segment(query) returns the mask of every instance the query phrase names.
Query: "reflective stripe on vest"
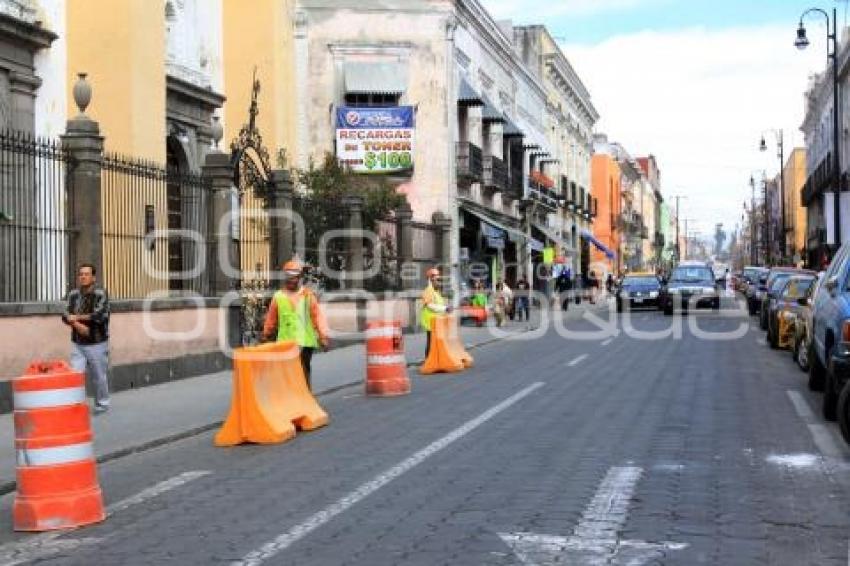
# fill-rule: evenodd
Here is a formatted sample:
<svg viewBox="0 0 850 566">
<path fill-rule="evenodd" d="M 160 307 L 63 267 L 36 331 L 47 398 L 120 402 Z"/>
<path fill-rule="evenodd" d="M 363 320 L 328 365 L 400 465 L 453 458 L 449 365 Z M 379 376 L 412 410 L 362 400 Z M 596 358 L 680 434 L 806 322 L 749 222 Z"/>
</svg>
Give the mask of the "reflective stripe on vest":
<svg viewBox="0 0 850 566">
<path fill-rule="evenodd" d="M 445 301 L 441 294 L 429 284 L 424 295 L 426 298 L 430 297 L 430 300 L 426 300 L 423 305 L 420 315 L 420 323 L 423 329 L 430 332 L 432 325 L 432 320 L 435 314 L 428 307 L 428 303 L 435 303 L 440 305 L 444 305 Z"/>
<path fill-rule="evenodd" d="M 280 290 L 276 292 L 274 298 L 277 306 L 278 316 L 278 328 L 277 341 L 294 341 L 301 347 L 318 348 L 317 332 L 313 325 L 312 319 L 310 315 L 310 306 L 312 295 L 302 289 L 297 296 L 297 303 L 294 307 L 286 294 Z"/>
</svg>

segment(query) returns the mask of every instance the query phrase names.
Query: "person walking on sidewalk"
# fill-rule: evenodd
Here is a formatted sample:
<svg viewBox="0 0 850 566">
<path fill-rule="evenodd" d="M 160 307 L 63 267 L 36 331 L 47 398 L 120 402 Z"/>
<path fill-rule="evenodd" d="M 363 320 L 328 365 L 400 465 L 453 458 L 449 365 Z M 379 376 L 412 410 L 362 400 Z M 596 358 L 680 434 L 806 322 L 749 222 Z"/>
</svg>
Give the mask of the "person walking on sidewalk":
<svg viewBox="0 0 850 566">
<path fill-rule="evenodd" d="M 96 287 L 96 268 L 93 264 L 85 263 L 79 266 L 77 273 L 78 287 L 70 292 L 67 298 L 67 305 L 62 317 L 63 323 L 71 327 L 72 346 L 70 364 L 73 370 L 86 373 L 87 377 L 92 381 L 95 389 L 95 414 L 101 414 L 108 410 L 110 403 L 108 376 L 109 362 L 108 358 L 109 318 L 110 312 L 108 294 L 104 289 Z"/>
<path fill-rule="evenodd" d="M 435 268 L 431 268 L 427 272 L 428 283 L 421 296 L 422 306 L 420 313 L 420 324 L 426 333 L 425 357 L 428 357 L 430 350 L 430 342 L 432 323 L 435 314 L 443 314 L 449 311 L 445 300 L 441 293 L 442 287 L 440 279 L 440 271 Z"/>
<path fill-rule="evenodd" d="M 283 265 L 284 279 L 284 286 L 273 295 L 265 320 L 263 334 L 265 340 L 294 341 L 300 348 L 300 360 L 308 388 L 312 393 L 311 374 L 311 364 L 314 351 L 320 347 L 326 351 L 329 345 L 329 331 L 318 299 L 312 290 L 302 285 L 303 265 L 296 259 L 287 262 Z"/>
<path fill-rule="evenodd" d="M 501 281 L 496 284 L 496 291 L 494 295 L 493 308 L 494 317 L 496 321 L 496 326 L 501 327 L 505 321 L 506 312 L 508 301 L 508 294 L 506 293 L 504 284 Z"/>
<path fill-rule="evenodd" d="M 522 321 L 523 312 L 527 323 L 530 319 L 529 312 L 529 285 L 527 281 L 524 277 L 521 277 L 517 282 L 515 299 L 516 303 L 515 310 L 516 321 Z"/>
</svg>

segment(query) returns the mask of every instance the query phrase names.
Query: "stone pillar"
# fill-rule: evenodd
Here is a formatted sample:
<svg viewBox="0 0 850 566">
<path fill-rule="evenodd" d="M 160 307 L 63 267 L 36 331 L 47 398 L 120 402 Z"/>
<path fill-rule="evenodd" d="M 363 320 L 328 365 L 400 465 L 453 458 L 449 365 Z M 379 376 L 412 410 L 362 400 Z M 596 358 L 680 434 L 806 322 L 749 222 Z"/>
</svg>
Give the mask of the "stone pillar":
<svg viewBox="0 0 850 566">
<path fill-rule="evenodd" d="M 99 269 L 100 281 L 104 281 L 103 270 L 103 229 L 101 215 L 101 176 L 104 140 L 99 131 L 99 124 L 83 113 L 91 100 L 91 88 L 85 79 L 85 75 L 81 74 L 74 88 L 74 98 L 80 112 L 76 117 L 67 121 L 65 135 L 61 136 L 63 146 L 69 153 L 75 164 L 69 168 L 67 192 L 71 206 L 68 222 L 72 235 L 69 253 L 70 282 L 73 287 L 76 266 L 82 262 L 88 262 L 93 264 Z"/>
<path fill-rule="evenodd" d="M 449 277 L 448 285 L 443 285 L 446 291 L 451 289 L 453 296 L 457 296 L 457 292 L 460 282 L 455 275 L 451 259 L 452 247 L 453 243 L 452 238 L 452 220 L 442 212 L 438 211 L 433 214 L 432 219 L 433 223 L 438 227 L 438 248 L 439 260 L 443 277 Z"/>
<path fill-rule="evenodd" d="M 281 268 L 282 264 L 292 258 L 294 252 L 293 245 L 293 231 L 291 219 L 294 189 L 292 180 L 288 170 L 275 170 L 271 172 L 269 199 L 269 214 L 272 273 L 278 272 Z"/>
<path fill-rule="evenodd" d="M 234 169 L 230 161 L 230 155 L 224 153 L 216 147 L 207 153 L 202 168 L 202 175 L 210 184 L 209 226 L 211 227 L 208 271 L 210 278 L 210 291 L 212 296 L 221 296 L 239 289 L 238 274 L 241 268 L 234 236 L 239 216 L 234 216 L 234 204 L 237 195 L 233 180 Z M 232 348 L 242 346 L 242 325 L 241 300 L 230 301 L 225 315 L 227 328 L 227 345 Z"/>
<path fill-rule="evenodd" d="M 364 200 L 361 196 L 351 195 L 343 198 L 343 205 L 349 209 L 349 217 L 347 227 L 351 232 L 348 239 L 348 249 L 347 278 L 350 282 L 350 288 L 355 289 L 363 289 L 364 282 L 363 279 L 364 263 L 363 242 L 362 234 L 363 228 L 363 212 Z"/>
<path fill-rule="evenodd" d="M 397 248 L 396 253 L 398 260 L 399 273 L 405 275 L 408 270 L 412 270 L 415 266 L 413 262 L 413 243 L 412 210 L 408 202 L 405 202 L 395 210 L 396 226 L 396 240 Z M 401 289 L 406 290 L 418 287 L 419 281 L 411 277 L 403 277 L 401 281 Z"/>
</svg>

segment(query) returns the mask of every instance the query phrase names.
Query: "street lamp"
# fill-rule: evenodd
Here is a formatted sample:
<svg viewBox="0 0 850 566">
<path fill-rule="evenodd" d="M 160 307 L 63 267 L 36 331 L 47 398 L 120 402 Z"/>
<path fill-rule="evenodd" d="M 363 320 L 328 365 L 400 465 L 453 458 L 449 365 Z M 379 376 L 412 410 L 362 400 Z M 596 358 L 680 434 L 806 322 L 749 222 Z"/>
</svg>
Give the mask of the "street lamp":
<svg viewBox="0 0 850 566">
<path fill-rule="evenodd" d="M 785 218 L 786 214 L 785 205 L 785 188 L 783 166 L 784 168 L 784 133 L 782 129 L 777 130 L 776 129 L 766 130 L 775 133 L 778 152 L 778 156 L 780 163 L 779 167 L 780 189 L 780 209 L 781 217 L 780 228 L 781 232 L 780 251 L 780 256 L 783 261 L 786 256 L 786 222 Z M 759 150 L 764 153 L 767 149 L 767 145 L 763 132 L 760 141 Z M 805 29 L 803 31 L 805 36 Z"/>
<path fill-rule="evenodd" d="M 825 17 L 827 24 L 827 55 L 832 64 L 833 92 L 833 164 L 834 200 L 833 204 L 834 216 L 834 228 L 836 247 L 840 246 L 841 240 L 840 205 L 840 177 L 841 173 L 839 148 L 838 91 L 837 60 L 837 10 L 833 7 L 832 14 L 832 30 L 830 34 L 830 18 L 827 12 L 819 8 L 811 8 L 802 13 L 797 31 L 797 37 L 794 44 L 800 50 L 805 49 L 809 44 L 803 20 L 807 15 L 813 12 L 819 13 Z M 829 48 L 830 41 L 832 47 L 831 52 Z"/>
</svg>

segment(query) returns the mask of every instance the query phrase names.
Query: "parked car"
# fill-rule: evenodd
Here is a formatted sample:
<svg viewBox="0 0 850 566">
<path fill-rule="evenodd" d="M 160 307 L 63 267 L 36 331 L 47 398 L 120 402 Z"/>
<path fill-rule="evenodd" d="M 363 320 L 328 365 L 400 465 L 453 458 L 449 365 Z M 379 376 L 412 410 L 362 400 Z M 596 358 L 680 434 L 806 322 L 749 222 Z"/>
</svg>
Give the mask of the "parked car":
<svg viewBox="0 0 850 566">
<path fill-rule="evenodd" d="M 793 326 L 793 322 L 802 308 L 801 301 L 805 300 L 809 290 L 816 280 L 816 275 L 794 275 L 785 279 L 784 283 L 780 283 L 781 289 L 775 298 L 771 299 L 768 308 L 768 319 L 767 340 L 771 348 L 775 349 L 780 347 L 784 337 L 780 334 L 781 323 L 784 318 L 789 326 Z"/>
<path fill-rule="evenodd" d="M 850 389 L 846 385 L 850 379 L 850 274 L 850 244 L 846 243 L 840 247 L 825 274 L 819 290 L 814 299 L 811 344 L 809 355 L 809 387 L 814 390 L 824 391 L 822 410 L 824 418 L 828 420 L 839 420 L 841 432 L 845 440 L 850 444 Z"/>
<path fill-rule="evenodd" d="M 749 278 L 745 275 L 746 286 L 744 292 L 747 303 L 748 311 L 750 315 L 756 315 L 759 311 L 760 303 L 763 296 L 766 291 L 766 283 L 769 270 L 765 268 L 753 268 L 756 270 L 749 273 Z"/>
<path fill-rule="evenodd" d="M 696 308 L 707 307 L 719 310 L 720 304 L 720 297 L 717 291 L 712 270 L 704 264 L 683 262 L 672 271 L 667 285 L 664 290 L 661 307 L 666 315 L 672 315 L 676 307 L 686 310 L 692 305 Z"/>
<path fill-rule="evenodd" d="M 813 304 L 816 295 L 821 286 L 823 279 L 823 272 L 820 272 L 814 284 L 810 286 L 805 299 L 801 304 L 794 325 L 794 338 L 792 346 L 792 357 L 795 362 L 802 371 L 808 372 L 809 368 L 809 356 L 811 336 Z"/>
<path fill-rule="evenodd" d="M 786 280 L 793 275 L 798 274 L 803 274 L 816 275 L 815 271 L 803 270 L 792 267 L 775 267 L 770 269 L 767 279 L 766 286 L 766 290 L 763 295 L 759 306 L 760 322 L 760 329 L 767 330 L 768 319 L 767 315 L 770 306 L 784 286 Z"/>
<path fill-rule="evenodd" d="M 631 308 L 649 307 L 657 308 L 659 304 L 659 297 L 662 286 L 658 277 L 651 273 L 630 273 L 623 278 L 616 296 L 617 311 L 621 313 L 625 305 Z"/>
</svg>

